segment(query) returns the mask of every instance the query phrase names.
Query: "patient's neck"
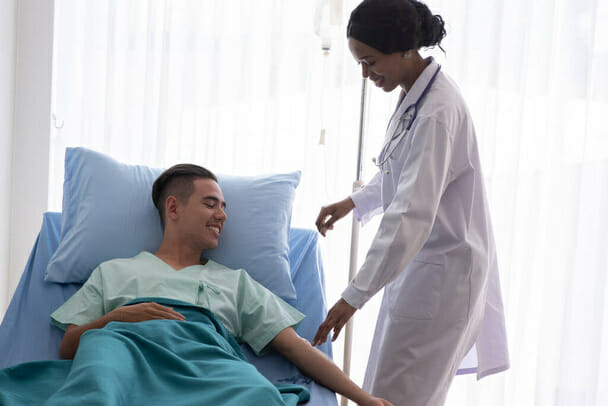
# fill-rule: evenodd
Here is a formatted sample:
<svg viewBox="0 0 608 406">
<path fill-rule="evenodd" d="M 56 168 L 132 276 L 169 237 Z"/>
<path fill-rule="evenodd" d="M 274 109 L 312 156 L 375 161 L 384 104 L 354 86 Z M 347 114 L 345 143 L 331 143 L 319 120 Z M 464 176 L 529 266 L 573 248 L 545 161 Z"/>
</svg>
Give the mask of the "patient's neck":
<svg viewBox="0 0 608 406">
<path fill-rule="evenodd" d="M 185 244 L 175 239 L 165 237 L 158 250 L 156 251 L 155 255 L 177 271 L 187 267 L 200 264 L 201 249 L 188 244 Z"/>
</svg>

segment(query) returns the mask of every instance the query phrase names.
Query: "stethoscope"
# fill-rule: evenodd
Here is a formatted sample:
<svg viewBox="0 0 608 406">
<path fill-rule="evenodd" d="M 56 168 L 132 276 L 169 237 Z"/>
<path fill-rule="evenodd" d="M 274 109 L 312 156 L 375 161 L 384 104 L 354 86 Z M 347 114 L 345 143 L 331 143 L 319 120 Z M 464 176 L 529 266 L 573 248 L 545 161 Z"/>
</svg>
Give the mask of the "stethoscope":
<svg viewBox="0 0 608 406">
<path fill-rule="evenodd" d="M 399 122 L 393 136 L 385 143 L 377 159 L 373 158 L 372 160 L 377 167 L 383 172 L 385 164 L 408 132 L 417 116 L 419 104 L 426 94 L 435 80 L 441 68 L 440 64 L 422 92 L 414 104 L 410 104 L 405 110 L 399 119 Z M 392 120 L 389 121 L 389 128 Z M 388 170 L 384 173 L 389 174 Z"/>
</svg>

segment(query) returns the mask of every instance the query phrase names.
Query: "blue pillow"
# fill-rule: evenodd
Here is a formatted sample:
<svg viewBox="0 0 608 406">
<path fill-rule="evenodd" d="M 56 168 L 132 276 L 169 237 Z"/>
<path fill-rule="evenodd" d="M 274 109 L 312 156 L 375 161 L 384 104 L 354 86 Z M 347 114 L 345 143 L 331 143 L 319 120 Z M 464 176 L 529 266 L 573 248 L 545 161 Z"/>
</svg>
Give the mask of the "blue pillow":
<svg viewBox="0 0 608 406">
<path fill-rule="evenodd" d="M 144 250 L 154 253 L 162 242 L 162 230 L 159 217 L 151 198 L 152 183 L 164 170 L 120 163 L 103 154 L 80 147 L 66 149 L 61 236 L 59 246 L 49 262 L 45 275 L 45 281 L 63 283 L 83 283 L 100 263 L 110 259 L 131 257 Z M 289 249 L 289 231 L 292 205 L 301 172 L 283 174 L 249 177 L 218 175 L 218 181 L 227 202 L 227 219 L 220 238 L 218 248 L 205 252 L 204 256 L 231 268 L 244 268 L 253 278 L 287 301 L 295 298 L 295 289 L 291 280 L 288 255 Z"/>
</svg>

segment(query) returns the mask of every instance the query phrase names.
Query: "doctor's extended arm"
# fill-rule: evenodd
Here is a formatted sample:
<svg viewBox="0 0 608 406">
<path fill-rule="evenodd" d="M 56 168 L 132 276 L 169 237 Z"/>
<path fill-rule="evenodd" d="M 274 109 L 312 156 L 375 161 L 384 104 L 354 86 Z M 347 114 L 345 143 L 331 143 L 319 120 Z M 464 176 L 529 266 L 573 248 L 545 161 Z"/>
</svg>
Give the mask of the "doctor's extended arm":
<svg viewBox="0 0 608 406">
<path fill-rule="evenodd" d="M 412 135 L 412 144 L 404 163 L 393 200 L 385 211 L 376 234 L 363 264 L 356 276 L 343 293 L 342 298 L 354 308 L 360 308 L 378 291 L 396 278 L 418 253 L 430 235 L 442 196 L 449 182 L 452 142 L 447 125 L 433 117 L 420 117 L 418 125 Z"/>
<path fill-rule="evenodd" d="M 412 144 L 401 171 L 395 195 L 385 212 L 364 263 L 355 277 L 343 293 L 341 299 L 330 309 L 326 318 L 319 327 L 313 341 L 313 345 L 323 344 L 327 339 L 329 332 L 333 330 L 332 341 L 337 338 L 341 330 L 357 309 L 361 308 L 374 294 L 397 277 L 423 246 L 430 234 L 442 195 L 448 184 L 452 145 L 446 125 L 430 117 L 422 117 L 412 135 Z M 358 192 L 353 195 L 355 204 L 359 205 Z M 374 179 L 385 174 L 379 171 Z"/>
</svg>

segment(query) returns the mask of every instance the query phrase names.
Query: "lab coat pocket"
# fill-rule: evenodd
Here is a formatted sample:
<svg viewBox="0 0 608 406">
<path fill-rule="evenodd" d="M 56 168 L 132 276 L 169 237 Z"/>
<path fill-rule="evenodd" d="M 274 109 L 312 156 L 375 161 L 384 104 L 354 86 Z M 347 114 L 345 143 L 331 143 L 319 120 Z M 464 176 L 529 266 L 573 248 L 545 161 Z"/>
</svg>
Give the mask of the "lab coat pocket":
<svg viewBox="0 0 608 406">
<path fill-rule="evenodd" d="M 413 261 L 396 280 L 391 283 L 388 287 L 389 310 L 392 318 L 401 318 L 427 320 L 433 319 L 437 314 L 440 304 L 440 293 L 445 271 L 444 265 L 417 261 Z"/>
</svg>

